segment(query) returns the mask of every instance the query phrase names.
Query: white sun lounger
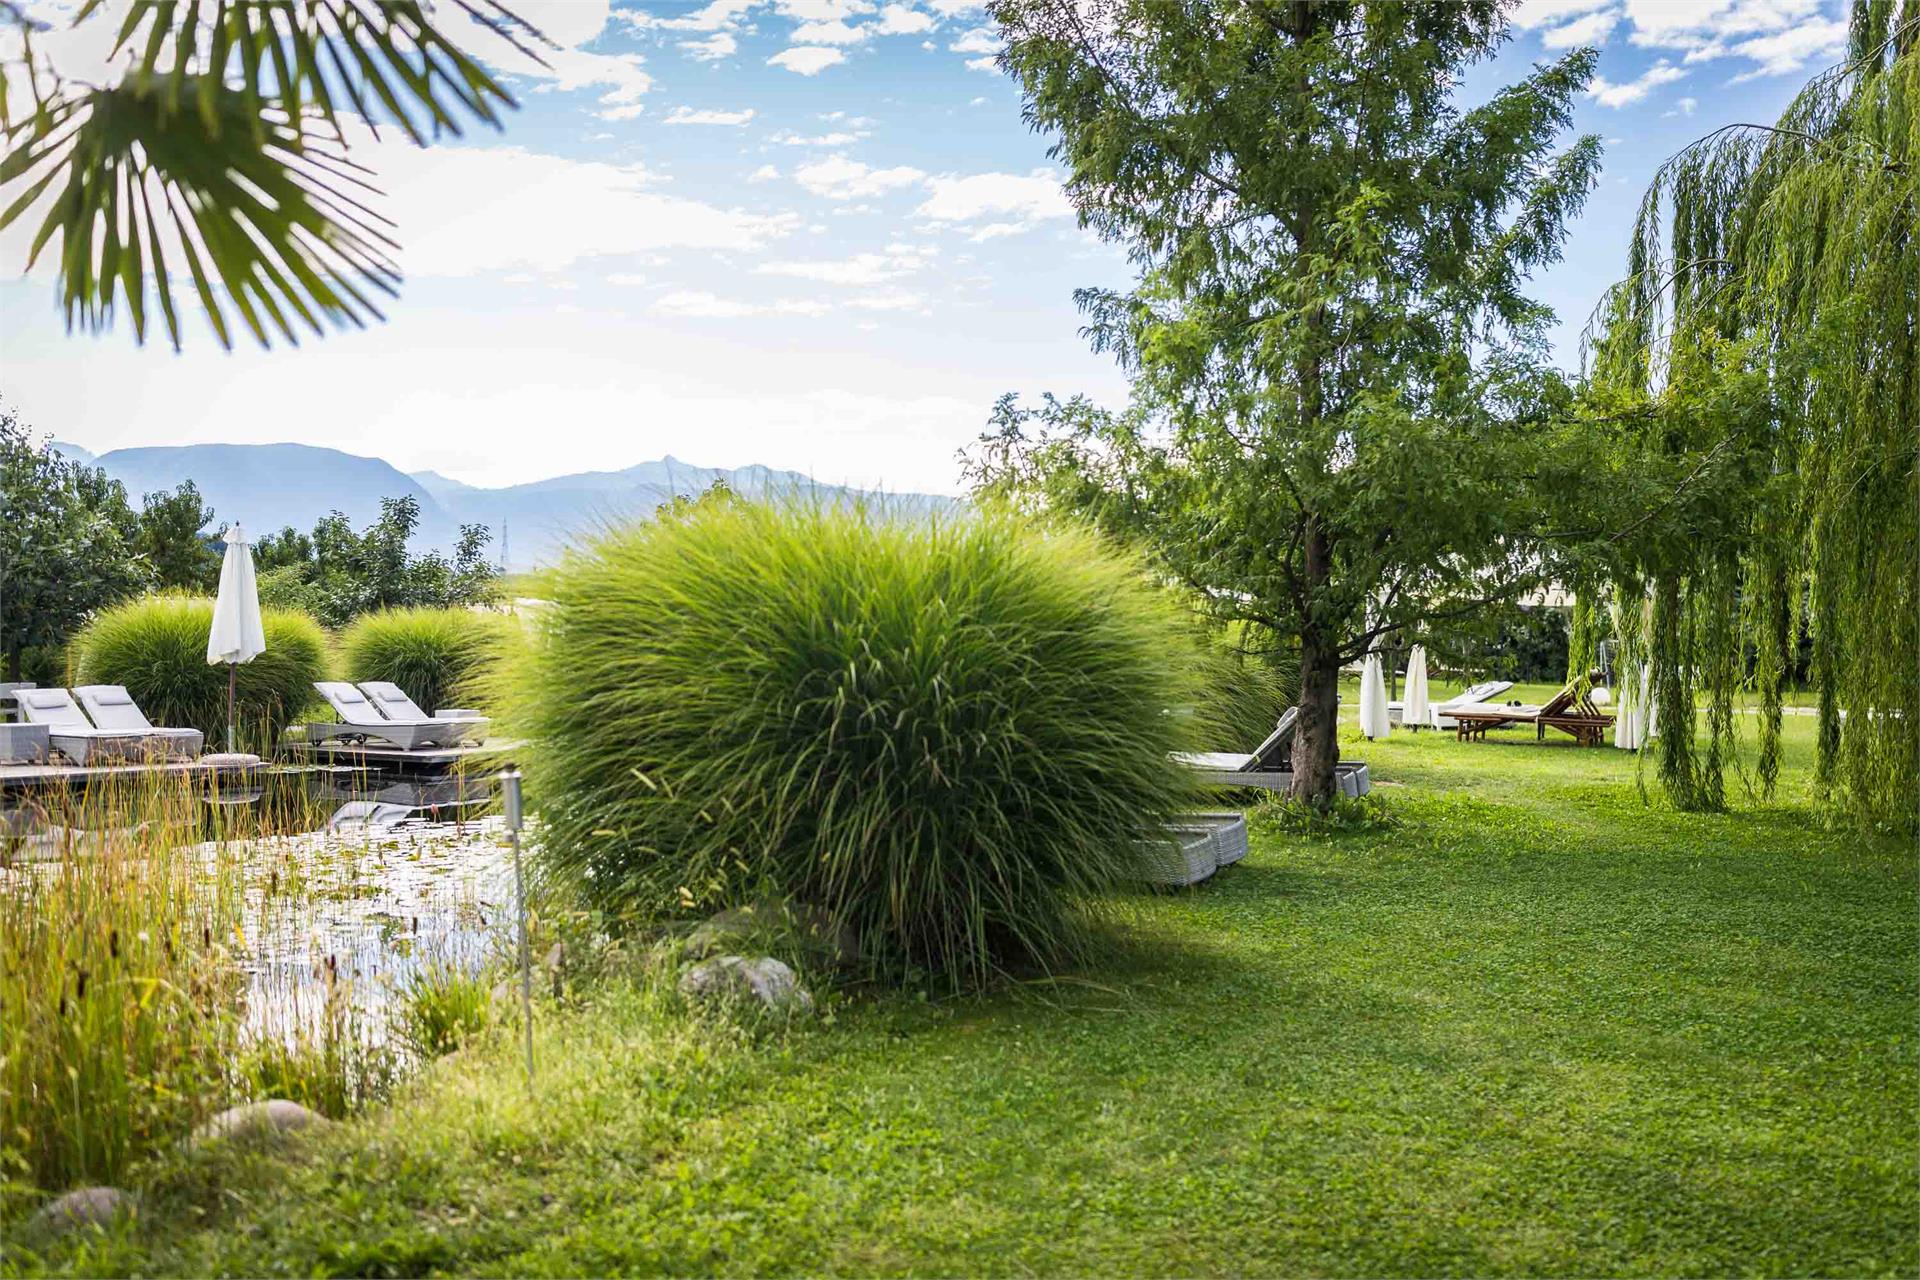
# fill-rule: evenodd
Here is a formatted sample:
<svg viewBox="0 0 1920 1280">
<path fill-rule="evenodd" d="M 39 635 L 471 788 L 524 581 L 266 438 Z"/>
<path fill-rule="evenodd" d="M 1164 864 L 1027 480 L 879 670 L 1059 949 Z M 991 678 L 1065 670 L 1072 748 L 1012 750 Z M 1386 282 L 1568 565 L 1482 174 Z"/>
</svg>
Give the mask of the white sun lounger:
<svg viewBox="0 0 1920 1280">
<path fill-rule="evenodd" d="M 200 757 L 204 746 L 204 735 L 200 729 L 155 727 L 123 686 L 113 685 L 76 686 L 73 693 L 95 725 L 104 732 L 135 733 L 167 739 L 170 753 L 190 759 Z"/>
<path fill-rule="evenodd" d="M 340 718 L 339 723 L 307 725 L 307 742 L 314 743 L 335 739 L 351 742 L 382 742 L 403 750 L 455 746 L 464 740 L 476 738 L 484 731 L 485 719 L 440 719 L 421 715 L 401 720 L 390 719 L 364 692 L 350 683 L 324 681 L 313 684 Z"/>
<path fill-rule="evenodd" d="M 1290 706 L 1281 715 L 1274 731 L 1251 753 L 1190 752 L 1174 754 L 1176 760 L 1198 771 L 1203 781 L 1218 786 L 1255 788 L 1276 791 L 1287 791 L 1292 784 L 1291 749 L 1298 709 Z M 1364 762 L 1340 760 L 1335 764 L 1336 778 L 1343 793 L 1354 798 L 1366 794 L 1371 790 L 1368 768 Z"/>
<path fill-rule="evenodd" d="M 1430 704 L 1428 726 L 1439 728 L 1453 728 L 1457 723 L 1446 714 L 1451 709 L 1484 703 L 1513 687 L 1513 681 L 1488 680 L 1475 685 L 1448 699 Z M 1404 723 L 1404 701 L 1391 701 L 1387 704 L 1390 719 L 1395 723 Z"/>
<path fill-rule="evenodd" d="M 388 720 L 398 723 L 417 723 L 429 721 L 455 722 L 464 726 L 462 738 L 477 742 L 484 739 L 491 720 L 474 711 L 459 709 L 436 709 L 430 717 L 395 683 L 383 681 L 360 681 L 358 686 Z"/>
<path fill-rule="evenodd" d="M 15 696 L 26 722 L 48 726 L 50 747 L 80 767 L 112 761 L 164 759 L 183 751 L 183 744 L 169 733 L 148 729 L 104 728 L 93 724 L 68 690 L 60 688 L 20 690 Z"/>
</svg>

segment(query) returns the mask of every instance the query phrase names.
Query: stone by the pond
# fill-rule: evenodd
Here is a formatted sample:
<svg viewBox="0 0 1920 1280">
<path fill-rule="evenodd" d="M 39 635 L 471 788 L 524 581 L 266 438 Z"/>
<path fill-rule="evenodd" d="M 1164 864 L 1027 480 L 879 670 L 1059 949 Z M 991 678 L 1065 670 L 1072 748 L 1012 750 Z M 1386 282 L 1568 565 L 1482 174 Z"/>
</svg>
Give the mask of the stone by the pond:
<svg viewBox="0 0 1920 1280">
<path fill-rule="evenodd" d="M 323 1116 L 289 1100 L 274 1099 L 231 1108 L 216 1115 L 195 1130 L 193 1141 L 198 1144 L 221 1138 L 237 1139 L 272 1136 L 325 1126 L 329 1123 Z"/>
<path fill-rule="evenodd" d="M 82 1187 L 68 1192 L 45 1204 L 35 1215 L 34 1223 L 45 1231 L 58 1232 L 89 1226 L 105 1226 L 117 1217 L 133 1209 L 133 1197 L 117 1188 L 102 1185 Z"/>
<path fill-rule="evenodd" d="M 799 984 L 792 968 L 772 957 L 749 959 L 735 954 L 704 961 L 689 968 L 680 976 L 680 989 L 688 998 L 698 1001 L 752 1000 L 769 1009 L 779 1012 L 806 1012 L 812 1009 L 812 996 Z"/>
</svg>

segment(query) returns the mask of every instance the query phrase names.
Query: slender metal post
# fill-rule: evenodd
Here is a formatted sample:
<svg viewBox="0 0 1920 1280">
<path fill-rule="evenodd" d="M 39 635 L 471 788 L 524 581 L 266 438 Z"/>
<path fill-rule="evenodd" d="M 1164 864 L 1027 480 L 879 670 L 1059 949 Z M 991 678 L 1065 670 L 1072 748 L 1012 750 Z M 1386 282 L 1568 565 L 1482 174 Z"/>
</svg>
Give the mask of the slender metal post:
<svg viewBox="0 0 1920 1280">
<path fill-rule="evenodd" d="M 237 679 L 237 664 L 229 661 L 229 686 L 227 740 L 227 750 L 230 754 L 236 750 L 235 743 L 236 734 L 235 730 Z"/>
<path fill-rule="evenodd" d="M 512 846 L 516 887 L 516 910 L 521 978 L 527 1081 L 530 1095 L 534 1089 L 534 1063 L 532 1023 L 530 963 L 524 879 L 521 853 L 522 801 L 521 788 L 522 776 L 516 768 L 509 768 L 500 775 L 506 820 Z"/>
</svg>

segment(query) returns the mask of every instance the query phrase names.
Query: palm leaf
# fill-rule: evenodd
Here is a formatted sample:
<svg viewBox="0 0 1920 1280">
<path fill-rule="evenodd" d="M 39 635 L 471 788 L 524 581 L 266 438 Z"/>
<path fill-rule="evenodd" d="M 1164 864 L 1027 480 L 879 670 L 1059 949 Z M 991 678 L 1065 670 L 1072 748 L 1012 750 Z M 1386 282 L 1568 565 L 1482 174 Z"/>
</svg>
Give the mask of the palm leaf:
<svg viewBox="0 0 1920 1280">
<path fill-rule="evenodd" d="M 35 75 L 35 107 L 20 121 L 0 120 L 9 151 L 0 161 L 0 228 L 39 209 L 28 266 L 59 236 L 58 289 L 69 326 L 98 331 L 125 304 L 138 341 L 145 341 L 150 287 L 168 340 L 181 347 L 180 316 L 171 292 L 181 257 L 220 344 L 231 346 L 234 315 L 261 344 L 384 318 L 372 299 L 396 295 L 401 281 L 390 224 L 373 205 L 379 192 L 350 159 L 342 115 L 356 116 L 373 130 L 390 123 L 422 145 L 470 116 L 497 128 L 514 100 L 495 78 L 431 23 L 418 0 L 133 0 L 116 35 L 113 54 L 128 61 L 119 84 L 80 90 L 58 82 L 44 95 Z M 461 10 L 533 57 L 514 33 L 545 38 L 501 7 L 455 2 Z M 98 3 L 86 4 L 75 21 L 94 18 Z"/>
</svg>

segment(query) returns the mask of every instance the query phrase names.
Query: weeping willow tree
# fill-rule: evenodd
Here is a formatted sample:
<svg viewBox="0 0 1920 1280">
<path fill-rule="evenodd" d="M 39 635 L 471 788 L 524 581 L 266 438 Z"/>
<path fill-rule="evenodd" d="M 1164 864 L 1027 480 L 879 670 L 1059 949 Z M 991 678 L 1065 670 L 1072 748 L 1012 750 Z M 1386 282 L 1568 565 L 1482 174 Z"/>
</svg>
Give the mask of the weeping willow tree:
<svg viewBox="0 0 1920 1280">
<path fill-rule="evenodd" d="M 1875 824 L 1912 827 L 1920 794 L 1920 364 L 1916 303 L 1920 269 L 1920 0 L 1860 0 L 1853 9 L 1849 61 L 1810 82 L 1775 125 L 1733 124 L 1693 144 L 1662 166 L 1644 199 L 1630 250 L 1629 274 L 1603 304 L 1587 354 L 1590 394 L 1630 438 L 1648 505 L 1605 548 L 1625 648 L 1651 663 L 1661 783 L 1681 808 L 1722 808 L 1734 744 L 1736 691 L 1751 686 L 1758 700 L 1758 754 L 1750 785 L 1768 795 L 1779 775 L 1782 690 L 1804 635 L 1818 714 L 1817 792 L 1835 810 Z M 1702 702 L 1708 713 L 1704 752 L 1686 731 Z"/>
</svg>

